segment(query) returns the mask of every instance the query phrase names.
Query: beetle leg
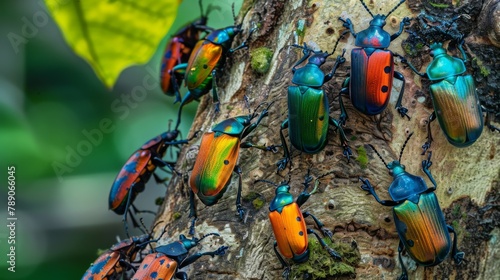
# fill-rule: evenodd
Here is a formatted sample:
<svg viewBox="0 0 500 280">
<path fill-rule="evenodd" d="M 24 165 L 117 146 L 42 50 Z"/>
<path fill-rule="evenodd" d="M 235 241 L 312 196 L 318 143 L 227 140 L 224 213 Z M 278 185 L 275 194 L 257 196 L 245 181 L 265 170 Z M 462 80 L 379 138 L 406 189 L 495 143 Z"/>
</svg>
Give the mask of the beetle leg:
<svg viewBox="0 0 500 280">
<path fill-rule="evenodd" d="M 285 268 L 282 274 L 283 277 L 287 279 L 288 279 L 291 269 L 289 265 L 283 258 L 279 253 L 277 249 L 278 244 L 277 243 L 275 240 L 273 248 L 276 255 L 278 259 L 282 266 L 282 268 Z"/>
<path fill-rule="evenodd" d="M 403 31 L 404 27 L 410 25 L 411 19 L 412 18 L 407 17 L 403 18 L 403 19 L 400 24 L 400 29 L 390 37 L 390 41 L 392 41 L 400 36 Z"/>
<path fill-rule="evenodd" d="M 397 79 L 402 81 L 402 84 L 398 99 L 395 107 L 400 115 L 402 116 L 400 117 L 404 117 L 406 116 L 410 121 L 410 116 L 407 115 L 408 110 L 406 107 L 402 106 L 402 99 L 404 92 L 405 84 L 405 80 L 404 76 L 400 73 L 396 71 L 395 70 L 393 76 L 396 80 Z"/>
<path fill-rule="evenodd" d="M 348 118 L 348 117 L 342 98 L 342 94 L 349 95 L 349 85 L 350 77 L 347 77 L 344 82 L 341 90 L 338 97 L 339 99 L 339 103 L 341 111 L 341 113 L 339 117 L 339 124 L 343 126 L 345 126 L 346 121 Z"/>
<path fill-rule="evenodd" d="M 171 82 L 174 89 L 174 91 L 176 98 L 174 103 L 180 102 L 181 101 L 181 97 L 179 89 L 179 82 L 176 80 L 178 79 L 177 75 L 182 75 L 185 71 L 187 67 L 187 63 L 183 63 L 183 64 L 176 65 L 170 72 L 171 76 Z"/>
<path fill-rule="evenodd" d="M 457 235 L 453 227 L 449 225 L 447 225 L 448 231 L 452 233 L 453 233 L 453 245 L 452 252 L 453 258 L 456 264 L 459 265 L 463 261 L 465 253 L 457 250 Z"/>
<path fill-rule="evenodd" d="M 184 280 L 188 280 L 189 279 L 187 274 L 185 273 L 187 272 L 179 271 L 176 274 L 175 272 L 175 277 L 178 279 Z"/>
<path fill-rule="evenodd" d="M 225 254 L 225 251 L 230 247 L 224 246 L 222 246 L 217 249 L 218 250 L 208 252 L 198 253 L 192 255 L 186 258 L 179 264 L 178 269 L 180 269 L 184 267 L 193 263 L 201 257 L 207 255 L 213 257 L 217 255 L 220 256 Z"/>
<path fill-rule="evenodd" d="M 401 255 L 404 248 L 404 246 L 402 242 L 400 240 L 398 247 L 398 256 L 400 264 L 402 269 L 402 273 L 398 279 L 399 280 L 408 280 L 408 277 L 406 268 L 403 262 L 402 257 Z"/>
<path fill-rule="evenodd" d="M 283 153 L 283 158 L 276 163 L 276 164 L 278 168 L 277 172 L 279 172 L 285 169 L 289 161 L 290 162 L 291 162 L 290 153 L 288 148 L 286 142 L 285 138 L 283 134 L 283 130 L 288 128 L 289 122 L 287 118 L 281 125 L 280 132 L 281 145 L 283 149 L 284 155 Z"/>
<path fill-rule="evenodd" d="M 182 175 L 181 173 L 176 170 L 175 169 L 172 165 L 172 163 L 170 162 L 165 161 L 158 157 L 153 157 L 152 162 L 157 166 L 162 167 L 166 167 L 171 170 L 171 171 L 176 173 L 178 176 Z"/>
<path fill-rule="evenodd" d="M 432 152 L 428 152 L 428 157 L 427 159 L 422 161 L 422 168 L 424 172 L 428 177 L 431 182 L 432 182 L 433 186 L 434 187 L 429 188 L 426 192 L 433 192 L 436 190 L 437 186 L 437 184 L 432 175 L 429 169 L 432 165 L 431 156 L 432 156 Z"/>
<path fill-rule="evenodd" d="M 215 105 L 215 111 L 216 113 L 220 111 L 220 104 L 217 91 L 216 76 L 216 69 L 213 69 L 211 73 L 212 77 L 212 94 L 213 102 Z"/>
<path fill-rule="evenodd" d="M 427 126 L 428 137 L 427 135 L 427 141 L 422 145 L 423 151 L 421 155 L 424 155 L 426 152 L 430 147 L 433 140 L 431 130 L 431 122 L 435 120 L 436 118 L 436 116 L 435 111 L 429 116 Z"/>
<path fill-rule="evenodd" d="M 119 259 L 119 265 L 123 267 L 127 269 L 125 270 L 130 270 L 130 269 L 134 271 L 135 272 L 138 270 L 130 263 L 126 260 L 124 259 Z"/>
<path fill-rule="evenodd" d="M 347 158 L 348 163 L 350 159 L 350 156 L 352 156 L 352 152 L 348 143 L 346 136 L 342 127 L 340 123 L 340 121 L 338 121 L 331 117 L 329 117 L 329 124 L 335 126 L 338 130 L 340 142 L 344 149 L 343 154 Z"/>
<path fill-rule="evenodd" d="M 251 37 L 251 36 L 256 29 L 257 31 L 257 28 L 255 27 L 251 29 L 246 39 L 237 47 L 229 50 L 229 53 L 232 53 L 238 50 L 243 48 L 247 48 L 249 47 L 248 42 Z"/>
<path fill-rule="evenodd" d="M 325 76 L 323 83 L 325 83 L 332 79 L 334 76 L 336 72 L 336 71 L 341 64 L 345 63 L 346 60 L 344 56 L 346 50 L 344 48 L 343 51 L 342 55 L 337 56 L 334 66 L 330 72 L 326 75 Z M 342 34 L 341 37 L 338 39 L 342 38 Z M 345 33 L 348 31 L 344 32 Z"/>
<path fill-rule="evenodd" d="M 357 35 L 354 31 L 353 25 L 350 19 L 348 18 L 345 20 L 340 17 L 339 16 L 339 20 L 343 22 L 343 27 L 348 28 L 350 32 L 353 36 L 355 39 Z"/>
<path fill-rule="evenodd" d="M 400 202 L 399 201 L 385 200 L 380 200 L 373 187 L 369 181 L 368 179 L 364 179 L 360 177 L 359 180 L 364 184 L 360 187 L 364 190 L 369 192 L 376 200 L 376 201 L 385 206 L 396 206 L 400 204 Z"/>
<path fill-rule="evenodd" d="M 276 153 L 278 152 L 277 147 L 280 147 L 280 145 L 272 145 L 268 146 L 256 145 L 250 142 L 247 141 L 240 144 L 240 148 L 256 148 L 265 151 L 270 151 L 274 153 Z"/>
<path fill-rule="evenodd" d="M 311 51 L 313 50 L 309 49 L 309 48 L 305 42 L 303 47 L 295 44 L 291 46 L 301 48 L 303 49 L 303 56 L 296 62 L 292 68 L 292 73 L 295 73 L 296 69 L 296 67 L 302 63 L 304 61 L 311 55 Z"/>
<path fill-rule="evenodd" d="M 494 111 L 486 109 L 484 106 L 481 106 L 481 109 L 486 112 L 485 125 L 487 127 L 493 132 L 497 131 L 500 132 L 500 128 L 497 127 L 492 125 L 491 122 L 492 116 Z"/>
<path fill-rule="evenodd" d="M 143 213 L 156 214 L 156 212 L 148 210 L 140 210 L 135 207 L 136 206 L 132 204 L 131 207 L 133 210 L 134 214 Z"/>
<path fill-rule="evenodd" d="M 245 212 L 241 205 L 241 200 L 242 182 L 242 173 L 241 168 L 237 165 L 236 165 L 233 171 L 238 174 L 239 178 L 238 184 L 238 188 L 236 202 L 237 211 L 241 220 L 243 220 L 244 214 Z"/>
<path fill-rule="evenodd" d="M 323 223 L 312 214 L 307 211 L 303 211 L 305 212 L 302 212 L 304 219 L 310 216 L 314 221 L 316 225 L 322 232 L 324 236 L 328 236 L 331 241 L 333 241 L 333 234 L 329 229 L 325 228 Z"/>
<path fill-rule="evenodd" d="M 394 55 L 395 56 L 400 58 L 401 62 L 402 63 L 406 64 L 414 73 L 422 77 L 428 77 L 426 72 L 424 72 L 422 73 L 417 70 L 414 65 L 409 62 L 405 57 L 399 54 L 395 53 L 393 53 Z M 407 31 L 408 33 L 413 34 L 413 32 L 409 31 Z"/>
<path fill-rule="evenodd" d="M 316 180 L 314 188 L 311 192 L 307 192 L 308 187 L 309 189 L 309 184 L 312 180 L 312 176 L 309 175 L 309 171 L 308 169 L 308 173 L 305 177 L 305 180 L 303 184 L 305 186 L 303 192 L 297 197 L 296 202 L 299 207 L 300 207 L 309 199 L 310 195 L 314 193 L 316 190 L 319 184 L 319 180 Z"/>
<path fill-rule="evenodd" d="M 319 235 L 313 230 L 311 229 L 307 229 L 307 233 L 315 235 L 322 247 L 326 250 L 327 250 L 330 255 L 331 256 L 335 259 L 340 260 L 342 259 L 341 255 L 333 249 L 328 246 L 325 242 L 325 241 L 321 239 Z"/>
<path fill-rule="evenodd" d="M 190 235 L 194 235 L 195 233 L 195 222 L 197 219 L 196 207 L 195 203 L 195 199 L 194 197 L 195 195 L 192 189 L 190 189 L 190 212 L 189 217 L 192 218 L 190 217 L 194 218 L 192 219 L 190 228 L 189 233 Z"/>
</svg>

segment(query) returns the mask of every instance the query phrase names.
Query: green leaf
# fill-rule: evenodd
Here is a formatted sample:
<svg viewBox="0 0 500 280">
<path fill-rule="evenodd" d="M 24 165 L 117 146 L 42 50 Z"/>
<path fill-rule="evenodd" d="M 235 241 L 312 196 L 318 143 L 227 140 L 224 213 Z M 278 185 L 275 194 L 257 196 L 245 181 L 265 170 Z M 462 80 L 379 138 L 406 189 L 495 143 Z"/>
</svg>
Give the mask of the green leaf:
<svg viewBox="0 0 500 280">
<path fill-rule="evenodd" d="M 180 0 L 48 0 L 44 0 L 54 19 L 60 28 L 67 42 L 74 51 L 90 63 L 97 75 L 109 89 L 113 86 L 122 70 L 131 65 L 146 63 L 154 53 L 162 39 L 167 33 L 175 18 Z"/>
</svg>

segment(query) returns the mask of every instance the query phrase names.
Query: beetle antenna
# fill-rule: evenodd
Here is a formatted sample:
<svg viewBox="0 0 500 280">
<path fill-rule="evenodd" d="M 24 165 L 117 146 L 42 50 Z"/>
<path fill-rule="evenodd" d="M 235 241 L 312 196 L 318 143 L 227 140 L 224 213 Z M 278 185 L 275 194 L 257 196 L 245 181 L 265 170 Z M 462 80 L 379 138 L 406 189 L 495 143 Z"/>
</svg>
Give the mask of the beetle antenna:
<svg viewBox="0 0 500 280">
<path fill-rule="evenodd" d="M 202 0 L 199 0 L 199 4 L 201 16 L 203 18 L 204 17 L 203 13 L 203 9 Z"/>
<path fill-rule="evenodd" d="M 217 236 L 221 236 L 217 233 L 209 233 L 204 235 L 199 239 L 198 239 L 197 243 L 202 242 L 200 241 L 207 237 L 210 236 L 214 235 Z"/>
<path fill-rule="evenodd" d="M 387 167 L 387 163 L 385 161 L 379 153 L 375 148 L 373 145 L 369 144 L 368 144 L 372 149 L 378 156 L 379 157 L 386 167 Z"/>
<path fill-rule="evenodd" d="M 400 152 L 399 159 L 398 159 L 400 163 L 401 161 L 402 155 L 405 148 L 410 138 L 412 137 L 413 133 L 414 132 L 410 133 L 406 140 L 405 141 Z"/>
<path fill-rule="evenodd" d="M 349 30 L 345 30 L 339 37 L 333 49 L 331 54 L 330 55 L 334 54 L 339 43 L 342 38 L 343 40 L 344 35 L 349 32 L 350 32 Z"/>
<path fill-rule="evenodd" d="M 235 9 L 234 7 L 235 5 L 233 1 L 232 6 L 232 13 L 235 26 L 236 24 L 237 26 L 236 22 L 237 24 L 237 19 L 235 13 Z"/>
<path fill-rule="evenodd" d="M 363 6 L 366 10 L 372 17 L 373 19 L 374 16 L 370 10 L 366 5 L 363 0 L 360 0 L 360 2 L 361 2 Z"/>
<path fill-rule="evenodd" d="M 142 226 L 142 229 L 140 226 L 139 228 L 143 234 L 151 234 L 149 233 L 148 233 L 147 229 L 143 221 L 143 218 L 142 217 L 139 219 Z"/>
<path fill-rule="evenodd" d="M 262 182 L 267 183 L 272 185 L 276 187 L 280 186 L 279 185 L 275 183 L 268 180 L 262 179 L 258 179 L 260 180 L 257 180 L 253 183 Z"/>
<path fill-rule="evenodd" d="M 402 4 L 407 0 L 402 0 L 398 3 L 400 4 L 397 4 L 391 11 L 390 10 L 388 14 L 383 17 L 386 18 L 393 12 Z"/>
</svg>

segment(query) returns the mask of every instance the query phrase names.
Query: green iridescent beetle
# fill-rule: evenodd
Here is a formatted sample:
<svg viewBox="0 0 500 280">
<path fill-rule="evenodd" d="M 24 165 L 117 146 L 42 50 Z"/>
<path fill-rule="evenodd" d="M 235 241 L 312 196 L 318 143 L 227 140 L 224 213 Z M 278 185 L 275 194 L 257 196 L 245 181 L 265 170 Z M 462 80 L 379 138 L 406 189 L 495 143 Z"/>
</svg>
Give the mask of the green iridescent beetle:
<svg viewBox="0 0 500 280">
<path fill-rule="evenodd" d="M 284 169 L 290 160 L 290 153 L 282 130 L 288 129 L 291 144 L 297 149 L 305 153 L 314 154 L 320 152 L 327 144 L 328 129 L 330 125 L 334 126 L 338 131 L 341 144 L 344 150 L 343 154 L 349 159 L 352 153 L 343 129 L 339 121 L 329 116 L 329 102 L 327 96 L 322 87 L 327 82 L 333 78 L 338 67 L 345 62 L 344 53 L 338 56 L 330 73 L 326 74 L 319 67 L 326 62 L 326 58 L 333 54 L 343 34 L 342 34 L 337 41 L 332 53 L 311 50 L 305 43 L 304 46 L 292 45 L 294 47 L 303 49 L 304 56 L 296 62 L 292 69 L 293 74 L 292 83 L 295 84 L 288 87 L 288 118 L 282 123 L 280 131 L 280 137 L 284 153 L 283 157 L 277 164 L 279 171 Z M 308 58 L 308 63 L 304 66 L 297 69 L 297 66 L 306 60 Z"/>
</svg>

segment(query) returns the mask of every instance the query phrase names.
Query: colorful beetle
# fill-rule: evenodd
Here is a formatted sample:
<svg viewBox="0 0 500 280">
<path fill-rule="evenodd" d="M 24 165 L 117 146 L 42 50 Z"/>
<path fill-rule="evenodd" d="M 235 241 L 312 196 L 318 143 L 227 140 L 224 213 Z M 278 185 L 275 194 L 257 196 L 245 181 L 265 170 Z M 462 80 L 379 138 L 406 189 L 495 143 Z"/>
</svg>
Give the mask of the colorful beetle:
<svg viewBox="0 0 500 280">
<path fill-rule="evenodd" d="M 269 217 L 276 240 L 274 244 L 274 250 L 277 257 L 282 265 L 285 269 L 282 275 L 287 279 L 291 270 L 290 266 L 284 259 L 284 257 L 298 263 L 306 262 L 309 258 L 308 239 L 308 234 L 314 234 L 322 246 L 334 258 L 340 260 L 341 256 L 334 250 L 328 247 L 315 231 L 306 227 L 305 218 L 312 217 L 315 223 L 325 236 L 332 238 L 333 233 L 324 227 L 324 224 L 318 220 L 315 216 L 306 211 L 302 212 L 300 208 L 316 190 L 320 180 L 316 180 L 313 191 L 308 194 L 307 190 L 313 177 L 308 174 L 305 176 L 304 189 L 295 202 L 293 200 L 293 196 L 289 193 L 290 187 L 288 182 L 282 182 L 279 186 L 272 182 L 265 180 L 258 180 L 257 182 L 262 181 L 276 186 L 276 195 L 269 205 Z"/>
<path fill-rule="evenodd" d="M 136 209 L 133 203 L 137 195 L 144 190 L 144 189 L 152 174 L 157 182 L 164 182 L 154 172 L 157 167 L 168 167 L 171 171 L 176 162 L 167 162 L 161 159 L 165 154 L 168 147 L 183 144 L 187 144 L 190 139 L 176 140 L 179 134 L 179 130 L 175 130 L 165 132 L 147 142 L 139 149 L 131 155 L 117 176 L 111 188 L 109 196 L 109 208 L 119 215 L 123 215 L 123 220 L 126 233 L 128 237 L 127 215 L 130 211 L 131 206 L 135 213 L 140 212 Z M 130 212 L 134 227 L 139 226 Z"/>
<path fill-rule="evenodd" d="M 291 46 L 303 49 L 304 56 L 293 66 L 292 71 L 293 74 L 292 83 L 296 85 L 288 86 L 288 118 L 282 123 L 280 131 L 280 137 L 284 153 L 284 158 L 277 163 L 278 171 L 285 169 L 287 164 L 290 160 L 290 153 L 283 135 L 283 130 L 288 128 L 289 132 L 290 141 L 293 146 L 303 152 L 312 154 L 320 152 L 327 145 L 328 126 L 332 125 L 339 130 L 339 136 L 341 144 L 344 148 L 343 154 L 349 159 L 352 154 L 343 130 L 338 121 L 329 116 L 329 102 L 327 96 L 322 87 L 325 83 L 332 79 L 339 65 L 345 62 L 345 57 L 339 55 L 331 72 L 325 75 L 319 67 L 326 62 L 326 58 L 334 53 L 339 41 L 342 37 L 340 36 L 332 52 L 332 53 L 311 50 L 305 43 L 303 47 L 296 45 Z M 297 69 L 297 66 L 307 59 L 309 58 L 308 63 L 303 67 Z"/>
<path fill-rule="evenodd" d="M 186 273 L 177 271 L 186 266 L 191 264 L 203 256 L 208 255 L 213 257 L 217 255 L 224 255 L 228 247 L 224 246 L 219 247 L 217 250 L 209 252 L 197 253 L 188 257 L 189 250 L 196 246 L 199 242 L 208 236 L 212 235 L 219 236 L 217 233 L 209 233 L 199 239 L 195 238 L 191 239 L 186 238 L 184 235 L 180 235 L 179 241 L 174 242 L 167 245 L 161 246 L 155 248 L 156 253 L 152 253 L 146 256 L 140 265 L 139 268 L 132 278 L 134 280 L 149 280 L 160 279 L 167 280 L 175 278 L 187 280 L 188 278 Z"/>
<path fill-rule="evenodd" d="M 216 86 L 216 79 L 217 69 L 221 67 L 228 53 L 232 53 L 243 48 L 248 48 L 248 40 L 255 29 L 251 29 L 248 36 L 245 41 L 235 48 L 231 50 L 231 45 L 236 35 L 242 32 L 241 24 L 237 25 L 224 28 L 213 31 L 202 40 L 198 41 L 191 54 L 187 63 L 180 64 L 171 69 L 175 72 L 180 71 L 185 73 L 185 84 L 189 91 L 182 99 L 178 113 L 178 121 L 176 127 L 177 130 L 181 120 L 181 114 L 183 106 L 191 102 L 200 98 L 212 89 L 213 99 L 218 111 L 218 98 Z M 176 86 L 176 80 L 172 85 Z M 233 6 L 233 14 L 234 12 L 234 4 Z M 178 93 L 178 88 L 175 89 Z M 175 81 L 175 75 L 173 77 Z"/>
<path fill-rule="evenodd" d="M 409 118 L 407 114 L 408 110 L 401 104 L 404 91 L 405 81 L 404 76 L 400 73 L 394 70 L 393 53 L 387 49 L 392 41 L 398 37 L 402 33 L 404 26 L 410 24 L 410 19 L 406 17 L 402 20 L 399 31 L 395 34 L 391 35 L 383 29 L 386 23 L 386 18 L 406 0 L 402 0 L 386 15 L 373 15 L 364 2 L 360 0 L 363 6 L 373 18 L 370 22 L 370 27 L 358 33 L 354 32 L 353 25 L 350 19 L 346 20 L 339 18 L 343 23 L 343 26 L 347 28 L 355 38 L 355 45 L 359 47 L 352 50 L 351 55 L 351 71 L 350 76 L 345 81 L 339 96 L 342 114 L 339 121 L 343 126 L 348 117 L 343 104 L 341 94 L 349 94 L 351 102 L 356 109 L 366 115 L 376 115 L 381 113 L 387 106 L 390 99 L 390 95 L 392 88 L 393 77 L 403 82 L 399 96 L 395 107 L 401 116 Z"/>
<path fill-rule="evenodd" d="M 427 78 L 432 82 L 429 89 L 430 95 L 433 103 L 434 111 L 429 117 L 427 127 L 428 133 L 427 140 L 422 147 L 423 149 L 422 155 L 429 149 L 433 140 L 430 126 L 431 122 L 437 118 L 442 129 L 449 143 L 457 147 L 466 147 L 472 144 L 478 139 L 482 132 L 484 127 L 483 120 L 483 114 L 476 91 L 476 87 L 473 76 L 464 74 L 466 71 L 465 63 L 467 60 L 465 52 L 463 48 L 464 43 L 462 34 L 458 34 L 457 40 L 462 59 L 450 56 L 441 43 L 434 43 L 430 44 L 430 56 L 434 58 L 431 63 L 427 66 L 425 73 L 421 73 L 405 59 L 401 60 L 408 65 L 418 75 Z M 491 131 L 500 130 L 491 124 L 488 117 L 485 124 Z M 447 34 L 449 30 L 443 31 L 437 26 L 432 27 L 438 31 Z M 416 33 L 408 32 L 418 39 L 422 39 Z"/>
<path fill-rule="evenodd" d="M 180 87 L 184 75 L 184 71 L 172 72 L 173 68 L 178 64 L 187 63 L 190 56 L 191 52 L 195 45 L 199 40 L 202 32 L 209 32 L 214 30 L 206 26 L 208 15 L 213 7 L 209 5 L 206 15 L 203 14 L 202 0 L 200 0 L 199 3 L 201 13 L 201 17 L 185 26 L 180 29 L 174 36 L 167 45 L 165 49 L 162 61 L 160 75 L 161 86 L 164 93 L 171 96 L 176 95 L 176 99 L 175 102 L 180 102 L 181 100 L 179 93 L 173 85 L 172 82 L 172 75 L 176 75 L 175 81 L 177 82 L 177 87 Z"/>
<path fill-rule="evenodd" d="M 268 115 L 268 109 L 274 103 L 270 103 L 261 113 L 256 122 L 252 123 L 252 120 L 257 116 L 256 112 L 259 107 L 268 103 L 261 103 L 255 110 L 253 114 L 245 115 L 227 119 L 213 126 L 211 131 L 204 134 L 202 138 L 198 154 L 191 174 L 189 180 L 189 184 L 191 188 L 190 199 L 191 208 L 190 217 L 193 217 L 190 234 L 194 234 L 194 224 L 197 217 L 194 199 L 194 193 L 205 205 L 210 206 L 216 204 L 225 192 L 231 180 L 233 171 L 239 175 L 239 181 L 236 202 L 237 212 L 242 220 L 244 211 L 241 205 L 241 195 L 242 185 L 241 168 L 237 165 L 240 148 L 248 148 L 252 147 L 268 151 L 274 151 L 275 146 L 258 146 L 248 142 L 241 143 L 241 140 L 253 131 L 258 126 L 262 119 Z"/>
<path fill-rule="evenodd" d="M 136 237 L 132 237 L 117 243 L 104 253 L 97 258 L 85 273 L 82 278 L 82 280 L 102 280 L 121 279 L 121 277 L 125 271 L 130 269 L 135 270 L 135 268 L 130 263 L 135 260 L 137 253 L 145 248 L 149 244 L 158 241 L 165 232 L 165 227 L 157 240 L 150 240 L 152 236 L 150 234 L 146 234 Z"/>
<path fill-rule="evenodd" d="M 465 253 L 457 251 L 457 237 L 454 228 L 447 224 L 435 194 L 437 185 L 429 169 L 432 164 L 430 151 L 427 160 L 422 160 L 422 169 L 432 183 L 434 187 L 428 188 L 423 178 L 405 172 L 405 166 L 400 163 L 403 151 L 412 134 L 410 134 L 402 147 L 398 161 L 393 161 L 387 164 L 372 145 L 369 145 L 376 153 L 389 170 L 394 179 L 388 190 L 392 200 L 380 200 L 373 187 L 367 179 L 359 178 L 363 183 L 361 188 L 373 195 L 377 202 L 385 206 L 392 206 L 395 224 L 400 240 L 398 249 L 399 253 L 399 259 L 402 269 L 402 274 L 399 279 L 407 279 L 407 271 L 402 261 L 401 254 L 404 248 L 413 260 L 424 266 L 432 266 L 437 265 L 443 261 L 451 249 L 454 260 L 457 265 L 462 262 Z M 453 233 L 453 244 L 450 238 L 449 232 Z"/>
</svg>

